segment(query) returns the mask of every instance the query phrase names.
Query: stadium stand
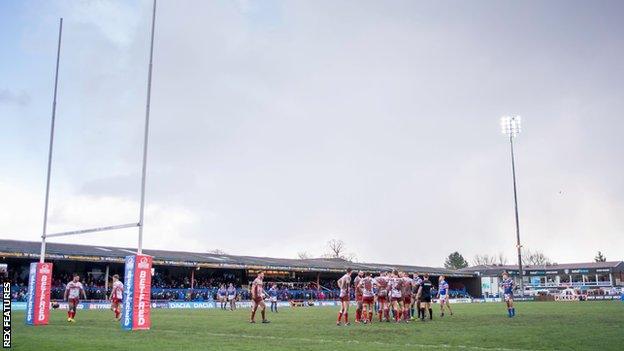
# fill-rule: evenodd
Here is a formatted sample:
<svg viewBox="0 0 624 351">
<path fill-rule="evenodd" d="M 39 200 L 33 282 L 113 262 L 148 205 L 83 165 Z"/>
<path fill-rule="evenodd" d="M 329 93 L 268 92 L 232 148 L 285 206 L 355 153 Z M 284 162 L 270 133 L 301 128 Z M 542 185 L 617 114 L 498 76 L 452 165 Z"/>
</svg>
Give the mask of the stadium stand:
<svg viewBox="0 0 624 351">
<path fill-rule="evenodd" d="M 572 288 L 591 296 L 602 295 L 619 295 L 621 288 L 624 284 L 624 261 L 610 261 L 608 262 L 596 262 L 561 264 L 534 266 L 529 265 L 524 267 L 524 285 L 528 295 L 536 295 L 542 293 L 555 294 L 559 291 Z M 488 266 L 481 265 L 465 268 L 459 271 L 476 274 L 480 278 L 482 287 L 482 294 L 496 296 L 499 278 L 503 272 L 507 272 L 517 280 L 518 270 L 517 266 L 508 265 Z"/>
<path fill-rule="evenodd" d="M 219 285 L 231 283 L 237 287 L 239 299 L 246 301 L 249 297 L 248 285 L 259 270 L 265 271 L 267 283 L 276 283 L 280 289 L 279 300 L 326 300 L 336 299 L 337 293 L 336 279 L 348 268 L 376 273 L 393 269 L 409 272 L 429 273 L 435 283 L 439 275 L 444 274 L 449 282 L 451 297 L 496 297 L 498 293 L 498 280 L 504 270 L 517 280 L 517 266 L 475 266 L 455 271 L 442 268 L 354 262 L 337 259 L 318 258 L 312 259 L 291 259 L 159 250 L 143 250 L 154 257 L 154 269 L 152 299 L 157 300 L 209 301 L 214 299 Z M 61 299 L 64 289 L 64 284 L 69 281 L 72 273 L 79 273 L 86 288 L 88 298 L 95 300 L 103 299 L 109 290 L 106 277 L 123 273 L 123 257 L 134 253 L 133 249 L 115 247 L 49 243 L 47 249 L 46 260 L 54 263 L 52 299 Z M 612 261 L 525 267 L 525 285 L 529 295 L 551 290 L 573 288 L 581 290 L 588 295 L 606 295 L 619 293 L 624 281 L 624 261 Z M 28 275 L 28 264 L 39 258 L 39 242 L 0 240 L 0 263 L 8 265 L 8 277 L 12 283 L 13 300 L 24 300 Z"/>
<path fill-rule="evenodd" d="M 144 253 L 154 257 L 154 269 L 152 299 L 159 300 L 205 301 L 214 299 L 219 284 L 232 283 L 237 287 L 239 298 L 245 300 L 249 298 L 248 286 L 258 270 L 265 271 L 267 283 L 276 283 L 280 289 L 280 300 L 335 299 L 338 293 L 335 281 L 348 268 L 376 273 L 393 269 L 409 272 L 428 273 L 432 276 L 446 275 L 451 285 L 451 296 L 468 297 L 472 290 L 478 294 L 478 281 L 474 273 L 453 271 L 442 268 L 353 262 L 337 259 L 290 259 L 212 254 L 206 253 L 154 250 L 144 250 Z M 125 256 L 134 253 L 133 249 L 112 247 L 49 243 L 47 247 L 46 261 L 54 262 L 52 299 L 62 299 L 64 285 L 74 272 L 81 274 L 88 298 L 96 300 L 103 299 L 108 290 L 107 277 L 116 274 L 123 274 L 123 261 Z M 0 240 L 0 263 L 8 263 L 8 275 L 13 284 L 13 293 L 15 300 L 23 300 L 28 274 L 28 264 L 38 259 L 40 242 Z"/>
</svg>

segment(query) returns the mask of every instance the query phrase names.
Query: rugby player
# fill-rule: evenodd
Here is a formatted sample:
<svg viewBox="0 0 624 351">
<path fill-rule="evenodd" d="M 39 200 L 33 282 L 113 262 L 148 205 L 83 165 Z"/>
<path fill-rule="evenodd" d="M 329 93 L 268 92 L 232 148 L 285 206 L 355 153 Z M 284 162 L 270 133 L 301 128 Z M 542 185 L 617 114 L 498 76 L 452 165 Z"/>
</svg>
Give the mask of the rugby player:
<svg viewBox="0 0 624 351">
<path fill-rule="evenodd" d="M 271 304 L 271 311 L 276 313 L 278 312 L 277 305 L 278 289 L 276 284 L 273 284 L 269 290 L 268 292 L 269 298 L 269 300 Z"/>
<path fill-rule="evenodd" d="M 420 306 L 421 317 L 421 321 L 425 322 L 425 309 L 427 309 L 429 313 L 429 319 L 432 320 L 433 312 L 431 306 L 431 292 L 432 284 L 429 278 L 428 273 L 425 273 L 423 277 L 424 278 L 419 288 L 417 295 L 421 302 Z"/>
<path fill-rule="evenodd" d="M 121 317 L 121 312 L 120 307 L 123 301 L 123 293 L 124 287 L 123 283 L 119 279 L 119 275 L 115 274 L 112 278 L 113 281 L 111 293 L 109 298 L 111 302 L 111 310 L 114 312 L 116 321 L 119 321 Z"/>
<path fill-rule="evenodd" d="M 390 296 L 390 307 L 392 311 L 395 322 L 399 322 L 399 315 L 403 309 L 402 286 L 402 279 L 398 277 L 397 271 L 393 269 L 391 276 L 389 280 Z"/>
<path fill-rule="evenodd" d="M 360 316 L 363 320 L 364 324 L 368 323 L 372 323 L 373 310 L 374 298 L 374 281 L 372 277 L 372 273 L 368 272 L 359 282 L 359 285 L 362 292 L 363 315 Z"/>
<path fill-rule="evenodd" d="M 504 272 L 502 276 L 503 280 L 500 284 L 503 290 L 504 295 L 504 299 L 507 305 L 508 315 L 510 318 L 515 316 L 515 310 L 513 298 L 513 291 L 515 286 L 515 282 L 509 276 L 507 272 Z"/>
<path fill-rule="evenodd" d="M 379 319 L 380 322 L 384 320 L 389 321 L 388 291 L 388 282 L 387 272 L 381 272 L 381 275 L 375 278 L 375 285 L 377 288 L 377 301 L 379 305 L 378 309 Z"/>
<path fill-rule="evenodd" d="M 360 323 L 362 315 L 363 305 L 363 301 L 362 289 L 359 283 L 364 277 L 364 273 L 363 271 L 359 271 L 357 276 L 354 278 L 353 283 L 354 288 L 355 292 L 356 308 L 356 312 L 355 323 Z"/>
<path fill-rule="evenodd" d="M 67 283 L 64 295 L 64 300 L 68 301 L 68 307 L 69 305 L 67 322 L 75 322 L 75 318 L 77 307 L 79 300 L 81 294 L 86 301 L 86 294 L 82 284 L 81 284 L 79 275 L 74 273 L 72 281 Z"/>
<path fill-rule="evenodd" d="M 441 317 L 444 317 L 444 310 L 445 306 L 449 308 L 448 309 L 450 313 L 450 315 L 453 315 L 449 300 L 449 284 L 446 282 L 444 274 L 439 277 L 438 294 L 438 298 L 440 303 L 441 313 Z"/>
<path fill-rule="evenodd" d="M 345 274 L 339 279 L 338 278 L 337 284 L 340 289 L 340 294 L 341 308 L 339 312 L 337 321 L 337 325 L 340 326 L 342 317 L 344 317 L 345 324 L 346 326 L 350 325 L 348 317 L 349 304 L 350 300 L 350 296 L 351 272 L 352 272 L 351 268 L 348 268 Z"/>
<path fill-rule="evenodd" d="M 400 275 L 402 280 L 402 286 L 401 290 L 403 299 L 403 304 L 402 317 L 405 322 L 409 322 L 410 314 L 410 308 L 412 300 L 412 288 L 413 282 L 407 273 L 401 271 Z"/>
<path fill-rule="evenodd" d="M 230 307 L 230 311 L 234 311 L 236 308 L 236 298 L 237 294 L 236 289 L 232 283 L 229 283 L 229 285 L 227 289 L 227 299 L 229 303 Z"/>
<path fill-rule="evenodd" d="M 419 275 L 418 271 L 417 273 L 413 274 L 413 285 L 412 283 L 413 298 L 411 306 L 410 313 L 411 320 L 414 320 L 416 318 L 420 318 L 420 300 L 418 297 L 418 290 L 421 284 L 422 284 L 422 280 L 419 276 Z M 417 313 L 417 317 L 414 317 L 414 313 L 415 309 Z"/>
<path fill-rule="evenodd" d="M 221 284 L 220 287 L 217 292 L 217 300 L 219 301 L 221 309 L 226 310 L 227 301 L 226 303 L 227 295 L 227 290 L 225 284 Z"/>
<path fill-rule="evenodd" d="M 373 279 L 373 311 L 375 316 L 378 313 L 379 309 L 378 301 L 377 299 L 378 289 L 378 285 L 377 287 L 375 278 L 371 278 Z"/>
<path fill-rule="evenodd" d="M 263 282 L 264 274 L 263 272 L 259 272 L 252 284 L 251 290 L 252 304 L 250 323 L 255 323 L 255 315 L 258 307 L 262 308 L 261 309 L 262 323 L 271 323 L 266 318 L 266 306 L 264 302 Z"/>
</svg>

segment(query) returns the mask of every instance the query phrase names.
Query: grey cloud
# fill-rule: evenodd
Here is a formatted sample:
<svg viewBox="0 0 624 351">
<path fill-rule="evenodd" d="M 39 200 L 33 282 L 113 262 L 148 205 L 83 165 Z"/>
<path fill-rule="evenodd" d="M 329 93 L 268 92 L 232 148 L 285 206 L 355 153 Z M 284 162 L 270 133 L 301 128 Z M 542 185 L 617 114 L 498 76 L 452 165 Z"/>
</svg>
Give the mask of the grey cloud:
<svg viewBox="0 0 624 351">
<path fill-rule="evenodd" d="M 31 98 L 29 94 L 24 91 L 17 92 L 7 89 L 0 89 L 0 104 L 15 105 L 22 106 L 26 106 L 30 104 Z"/>
<path fill-rule="evenodd" d="M 498 130 L 498 119 L 502 114 L 521 113 L 527 125 L 517 144 L 521 223 L 525 247 L 541 248 L 558 262 L 585 259 L 597 244 L 605 251 L 622 243 L 622 219 L 612 215 L 623 207 L 624 189 L 620 159 L 624 145 L 617 131 L 622 129 L 624 53 L 622 42 L 621 4 L 573 2 L 400 2 L 349 1 L 273 2 L 263 10 L 263 3 L 196 2 L 160 2 L 157 22 L 147 200 L 182 207 L 200 217 L 199 223 L 185 228 L 184 237 L 197 237 L 203 248 L 219 247 L 229 252 L 294 257 L 310 240 L 322 243 L 333 237 L 343 239 L 361 260 L 439 265 L 449 252 L 458 250 L 468 256 L 502 251 L 513 257 L 515 244 L 508 143 Z M 149 10 L 144 4 L 137 25 L 130 25 L 122 48 L 97 28 L 68 35 L 67 61 L 62 96 L 58 167 L 65 171 L 65 180 L 88 192 L 131 196 L 139 178 Z M 600 210 L 604 210 L 598 224 L 587 214 Z M 404 250 L 380 249 L 386 243 L 408 248 Z M 147 235 L 147 243 L 154 248 L 163 245 Z M 567 192 L 564 198 L 556 196 L 561 188 Z M 586 234 L 593 225 L 601 232 Z"/>
</svg>

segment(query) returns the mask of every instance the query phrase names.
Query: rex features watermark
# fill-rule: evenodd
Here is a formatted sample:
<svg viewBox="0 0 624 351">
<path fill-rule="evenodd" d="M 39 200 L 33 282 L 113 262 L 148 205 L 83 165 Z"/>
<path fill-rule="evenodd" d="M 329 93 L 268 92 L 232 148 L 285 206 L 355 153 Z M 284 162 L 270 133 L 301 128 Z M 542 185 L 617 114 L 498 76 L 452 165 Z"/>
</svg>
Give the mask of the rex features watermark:
<svg viewBox="0 0 624 351">
<path fill-rule="evenodd" d="M 3 348 L 11 348 L 11 286 L 10 282 L 4 282 L 3 285 Z"/>
</svg>

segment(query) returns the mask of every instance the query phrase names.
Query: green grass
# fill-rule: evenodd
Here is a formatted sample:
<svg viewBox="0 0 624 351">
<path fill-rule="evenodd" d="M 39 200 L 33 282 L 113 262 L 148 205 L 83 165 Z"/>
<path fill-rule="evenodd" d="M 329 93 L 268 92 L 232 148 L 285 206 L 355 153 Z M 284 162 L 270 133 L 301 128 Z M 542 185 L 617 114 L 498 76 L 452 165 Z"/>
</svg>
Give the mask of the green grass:
<svg viewBox="0 0 624 351">
<path fill-rule="evenodd" d="M 567 303 L 545 302 L 517 303 L 517 316 L 512 319 L 507 317 L 504 305 L 500 303 L 453 305 L 456 315 L 439 318 L 439 306 L 434 306 L 434 320 L 430 322 L 414 322 L 407 324 L 382 323 L 336 327 L 335 322 L 337 310 L 329 307 L 303 308 L 282 308 L 279 314 L 268 313 L 271 324 L 248 324 L 248 309 L 243 309 L 233 312 L 217 310 L 152 310 L 152 329 L 148 331 L 127 332 L 121 330 L 118 323 L 112 320 L 112 312 L 106 310 L 78 311 L 75 325 L 67 323 L 65 311 L 52 311 L 50 325 L 43 327 L 26 327 L 23 322 L 24 312 L 13 312 L 13 349 L 18 350 L 252 350 L 342 350 L 454 350 L 624 350 L 624 302 L 605 302 L 571 302 Z"/>
</svg>

